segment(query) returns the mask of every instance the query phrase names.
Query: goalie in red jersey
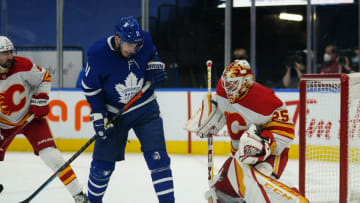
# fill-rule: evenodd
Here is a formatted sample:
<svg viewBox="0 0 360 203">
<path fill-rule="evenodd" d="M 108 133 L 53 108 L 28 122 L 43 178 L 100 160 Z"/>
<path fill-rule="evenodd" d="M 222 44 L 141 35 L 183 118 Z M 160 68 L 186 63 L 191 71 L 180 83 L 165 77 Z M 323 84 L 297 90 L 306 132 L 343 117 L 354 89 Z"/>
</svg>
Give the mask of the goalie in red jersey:
<svg viewBox="0 0 360 203">
<path fill-rule="evenodd" d="M 244 202 L 248 203 L 269 202 L 283 203 L 294 202 L 308 202 L 305 198 L 299 194 L 297 190 L 285 185 L 276 180 L 280 178 L 287 164 L 290 144 L 294 138 L 294 127 L 284 103 L 276 96 L 272 90 L 259 84 L 254 81 L 254 75 L 251 70 L 249 63 L 245 60 L 235 60 L 232 64 L 226 67 L 217 85 L 215 98 L 211 103 L 207 102 L 207 94 L 203 100 L 203 107 L 199 116 L 193 116 L 187 123 L 185 128 L 190 131 L 196 133 L 201 137 L 206 137 L 210 134 L 216 134 L 225 124 L 231 139 L 231 153 L 229 158 L 225 162 L 219 172 L 214 178 L 210 186 L 210 190 L 206 194 L 206 198 L 211 202 Z"/>
<path fill-rule="evenodd" d="M 5 153 L 15 136 L 15 134 L 23 134 L 33 147 L 35 154 L 39 156 L 45 164 L 55 172 L 60 167 L 66 162 L 57 148 L 53 138 L 48 124 L 45 118 L 49 111 L 48 101 L 51 84 L 51 77 L 48 71 L 33 63 L 29 59 L 22 57 L 13 55 L 14 47 L 12 42 L 6 36 L 0 36 L 0 161 L 4 161 Z M 87 196 L 82 191 L 82 189 L 71 166 L 67 166 L 58 176 L 74 199 L 75 203 L 88 203 Z M 29 118 L 33 117 L 34 114 L 34 119 L 28 122 Z M 21 129 L 24 124 L 26 125 Z"/>
</svg>

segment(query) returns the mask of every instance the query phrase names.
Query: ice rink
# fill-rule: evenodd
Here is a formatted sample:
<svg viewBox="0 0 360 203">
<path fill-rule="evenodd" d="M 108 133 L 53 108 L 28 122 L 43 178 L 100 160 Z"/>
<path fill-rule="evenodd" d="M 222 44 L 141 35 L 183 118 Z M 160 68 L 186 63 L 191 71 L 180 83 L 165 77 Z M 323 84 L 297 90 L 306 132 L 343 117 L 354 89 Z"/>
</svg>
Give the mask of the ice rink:
<svg viewBox="0 0 360 203">
<path fill-rule="evenodd" d="M 8 152 L 5 158 L 5 162 L 0 162 L 0 183 L 4 185 L 4 189 L 0 195 L 0 203 L 13 203 L 22 201 L 38 188 L 42 183 L 50 177 L 52 173 L 39 158 L 31 153 Z M 113 174 L 107 190 L 103 199 L 105 203 L 154 203 L 158 202 L 154 192 L 149 172 L 141 154 L 127 154 L 125 161 L 117 163 L 115 171 Z M 207 176 L 207 156 L 183 155 L 170 155 L 171 159 L 171 166 L 173 171 L 175 192 L 175 200 L 179 203 L 192 203 L 207 202 L 204 198 L 204 192 L 208 189 Z M 30 202 L 37 203 L 72 203 L 73 199 L 59 180 L 56 178 Z M 86 192 L 87 179 L 89 172 L 89 168 L 91 157 L 91 153 L 83 153 L 71 164 Z M 298 164 L 297 160 L 290 160 L 282 178 L 287 182 L 297 187 L 298 183 Z M 214 156 L 214 163 L 215 172 L 217 172 L 227 157 L 223 156 Z M 67 160 L 73 153 L 63 153 L 64 156 Z"/>
</svg>

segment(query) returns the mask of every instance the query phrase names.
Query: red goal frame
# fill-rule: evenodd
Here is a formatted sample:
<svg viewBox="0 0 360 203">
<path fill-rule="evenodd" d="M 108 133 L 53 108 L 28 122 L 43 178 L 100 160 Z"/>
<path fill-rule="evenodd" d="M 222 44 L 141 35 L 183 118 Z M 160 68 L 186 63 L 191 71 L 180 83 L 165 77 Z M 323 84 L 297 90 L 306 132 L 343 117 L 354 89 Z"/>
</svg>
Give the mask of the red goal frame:
<svg viewBox="0 0 360 203">
<path fill-rule="evenodd" d="M 329 79 L 333 80 L 335 79 L 339 79 L 341 85 L 340 88 L 340 125 L 339 131 L 340 135 L 340 166 L 339 189 L 340 187 L 339 196 L 339 202 L 344 203 L 347 201 L 348 181 L 347 170 L 348 172 L 348 141 L 347 137 L 348 131 L 348 122 L 349 113 L 348 115 L 349 107 L 348 101 L 349 99 L 349 76 L 345 74 L 305 74 L 301 77 L 299 91 L 300 95 L 300 103 L 299 126 L 299 190 L 302 195 L 306 196 L 305 191 L 305 185 L 306 153 L 306 100 L 307 102 L 306 93 L 306 86 L 307 82 L 312 81 L 323 81 Z"/>
</svg>

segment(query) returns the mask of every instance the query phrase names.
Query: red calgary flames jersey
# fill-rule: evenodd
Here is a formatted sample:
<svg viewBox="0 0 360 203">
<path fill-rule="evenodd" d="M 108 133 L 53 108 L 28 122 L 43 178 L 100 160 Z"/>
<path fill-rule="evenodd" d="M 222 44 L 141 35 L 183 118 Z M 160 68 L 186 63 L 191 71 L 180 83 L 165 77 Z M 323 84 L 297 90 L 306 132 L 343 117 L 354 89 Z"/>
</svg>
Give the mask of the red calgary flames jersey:
<svg viewBox="0 0 360 203">
<path fill-rule="evenodd" d="M 22 57 L 14 56 L 14 63 L 10 70 L 6 73 L 0 74 L 0 128 L 5 129 L 9 129 L 21 125 L 25 122 L 27 118 L 30 114 L 29 110 L 30 108 L 30 101 L 33 95 L 38 93 L 43 92 L 48 94 L 50 90 L 51 84 L 51 77 L 48 71 L 32 63 L 29 59 Z"/>
<path fill-rule="evenodd" d="M 286 108 L 283 102 L 276 96 L 272 90 L 256 83 L 245 93 L 238 102 L 231 104 L 228 101 L 226 93 L 221 84 L 221 80 L 219 80 L 216 91 L 217 95 L 217 100 L 220 110 L 225 114 L 227 128 L 230 136 L 233 142 L 233 150 L 237 150 L 237 144 L 235 144 L 240 138 L 243 132 L 249 128 L 252 123 L 264 130 L 270 131 L 273 135 L 276 143 L 276 149 L 274 154 L 282 153 L 281 152 L 284 148 L 289 147 L 290 143 L 294 138 L 294 126 Z"/>
</svg>

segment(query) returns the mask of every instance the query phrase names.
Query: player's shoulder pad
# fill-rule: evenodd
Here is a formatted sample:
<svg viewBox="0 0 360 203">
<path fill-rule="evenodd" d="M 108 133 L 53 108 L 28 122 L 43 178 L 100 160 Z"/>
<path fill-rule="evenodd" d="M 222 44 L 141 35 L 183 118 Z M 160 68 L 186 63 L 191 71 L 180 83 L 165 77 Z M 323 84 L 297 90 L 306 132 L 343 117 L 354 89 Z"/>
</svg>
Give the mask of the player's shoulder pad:
<svg viewBox="0 0 360 203">
<path fill-rule="evenodd" d="M 247 94 L 239 103 L 244 106 L 256 112 L 265 116 L 271 115 L 276 109 L 281 107 L 282 105 L 283 107 L 283 102 L 275 95 L 274 91 L 257 83 L 254 83 L 254 84 L 249 90 Z"/>
<path fill-rule="evenodd" d="M 14 64 L 11 70 L 12 73 L 27 71 L 31 70 L 34 64 L 33 65 L 32 61 L 27 58 L 19 56 L 14 56 Z"/>
</svg>

